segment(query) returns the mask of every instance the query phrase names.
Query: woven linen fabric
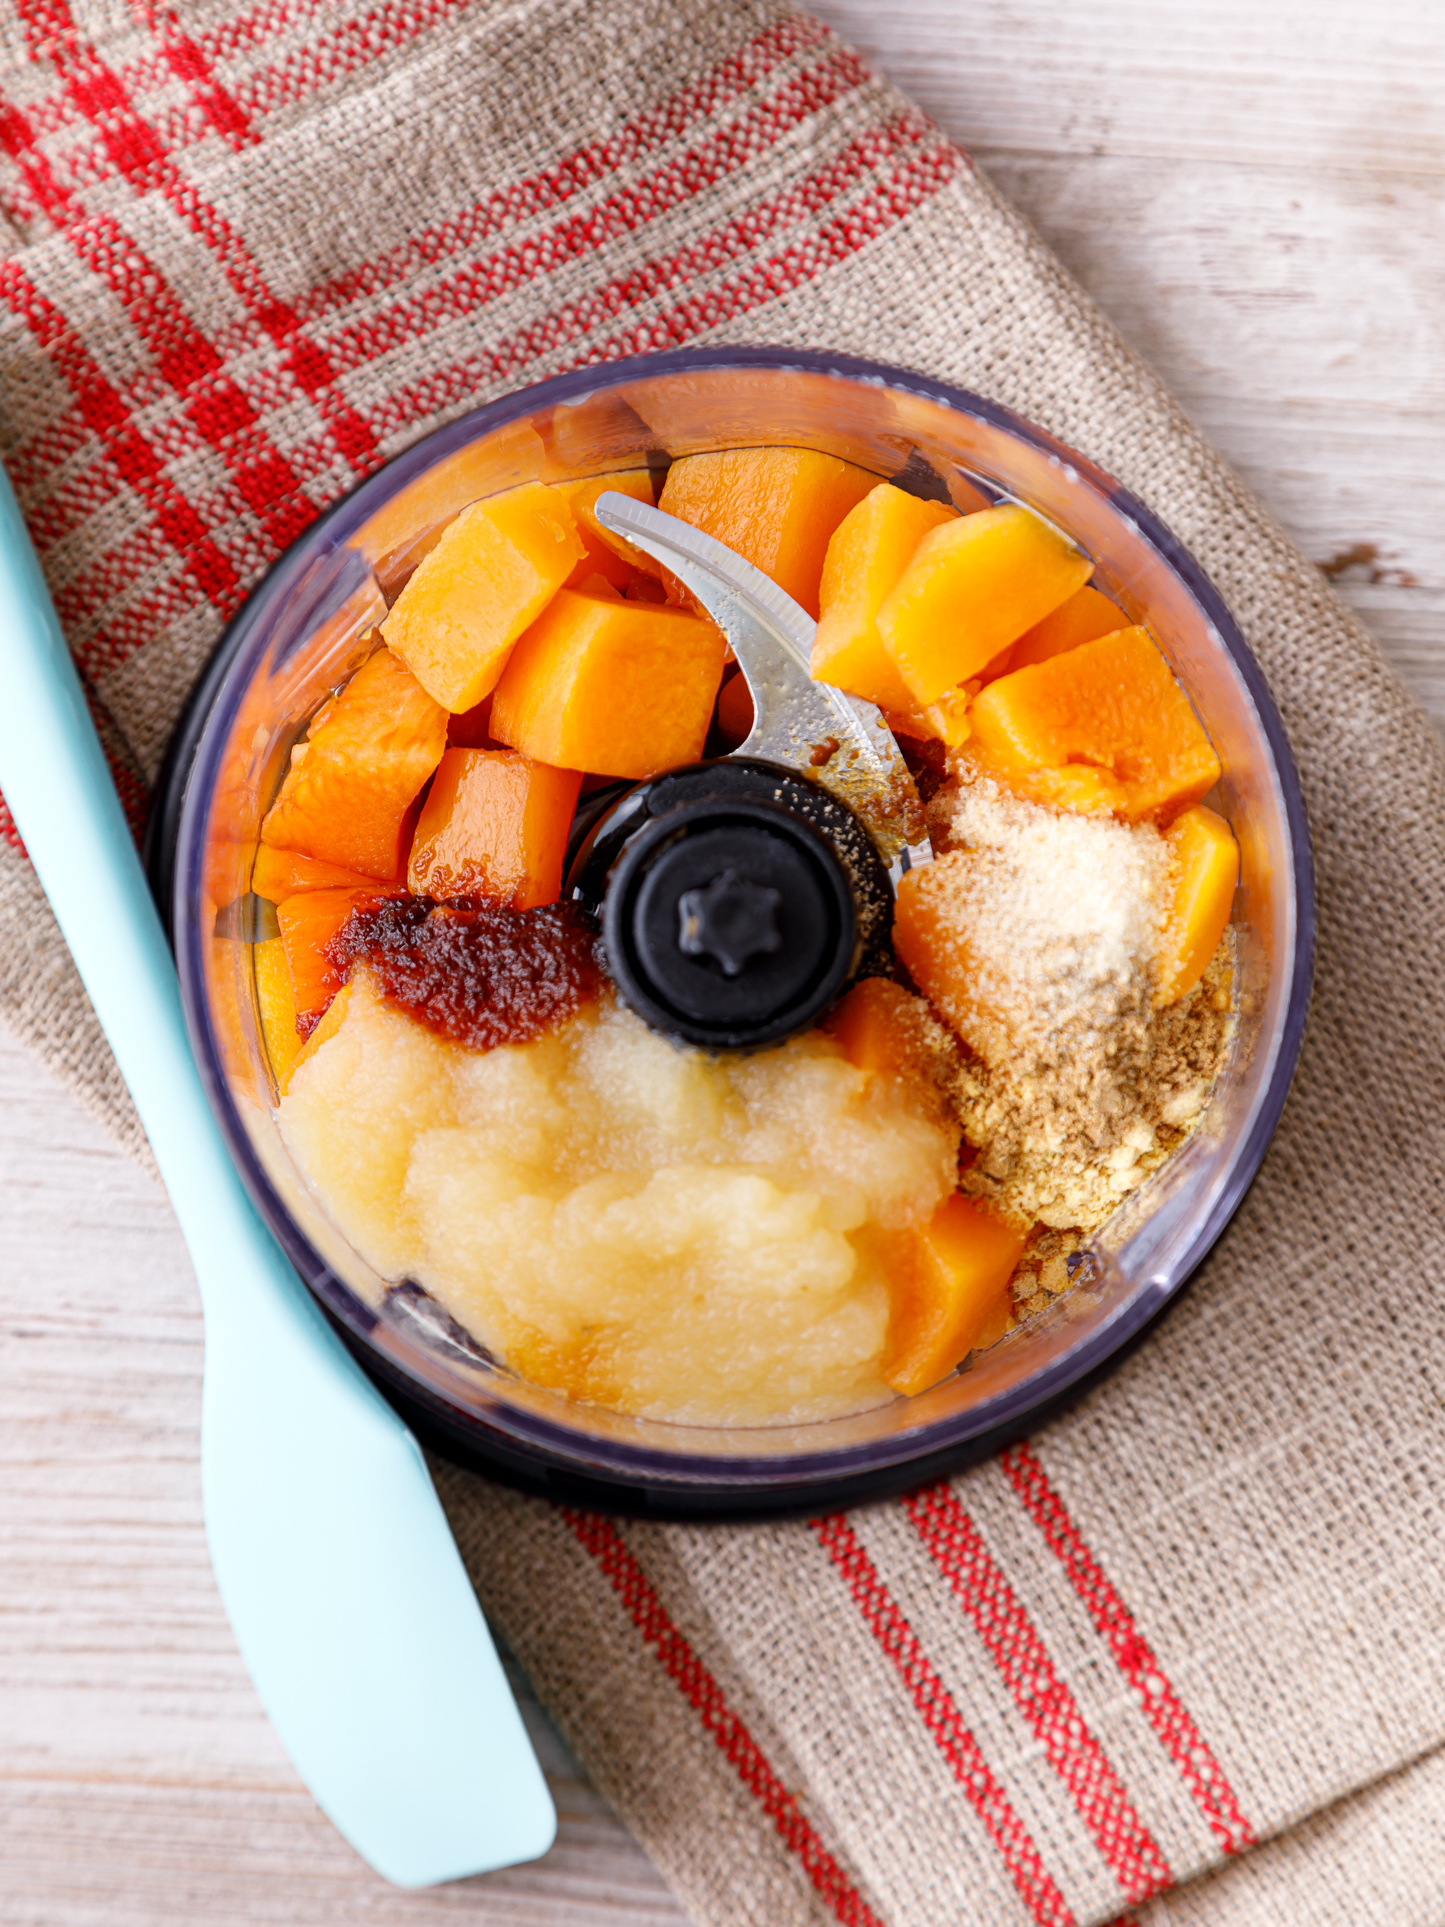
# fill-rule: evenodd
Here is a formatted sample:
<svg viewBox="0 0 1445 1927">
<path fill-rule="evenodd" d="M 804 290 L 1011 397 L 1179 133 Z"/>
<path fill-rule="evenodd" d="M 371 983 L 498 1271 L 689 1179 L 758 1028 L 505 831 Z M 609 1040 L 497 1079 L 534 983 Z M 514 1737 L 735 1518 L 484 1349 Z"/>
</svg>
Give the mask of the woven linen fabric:
<svg viewBox="0 0 1445 1927">
<path fill-rule="evenodd" d="M 1232 606 L 1276 693 L 1300 761 L 1317 844 L 1321 945 L 1314 1013 L 1293 1095 L 1261 1175 L 1206 1269 L 1150 1340 L 1070 1414 L 992 1463 L 905 1499 L 825 1521 L 721 1529 L 622 1523 L 548 1507 L 441 1466 L 438 1481 L 478 1589 L 579 1756 L 701 1924 L 767 1927 L 1051 1923 L 1440 1922 L 1445 1901 L 1424 1874 L 1445 1822 L 1445 1449 L 1438 1273 L 1445 1083 L 1438 1051 L 1445 916 L 1445 777 L 1437 738 L 1357 625 L 1033 236 L 938 131 L 811 19 L 751 0 L 393 0 L 124 5 L 118 0 L 8 0 L 0 10 L 0 449 L 29 520 L 125 799 L 138 821 L 181 698 L 224 621 L 285 543 L 354 479 L 462 408 L 583 361 L 721 339 L 815 345 L 891 360 L 990 394 L 1082 449 L 1140 495 L 1192 548 Z M 9 821 L 0 855 L 0 1009 L 134 1149 L 144 1140 Z"/>
</svg>

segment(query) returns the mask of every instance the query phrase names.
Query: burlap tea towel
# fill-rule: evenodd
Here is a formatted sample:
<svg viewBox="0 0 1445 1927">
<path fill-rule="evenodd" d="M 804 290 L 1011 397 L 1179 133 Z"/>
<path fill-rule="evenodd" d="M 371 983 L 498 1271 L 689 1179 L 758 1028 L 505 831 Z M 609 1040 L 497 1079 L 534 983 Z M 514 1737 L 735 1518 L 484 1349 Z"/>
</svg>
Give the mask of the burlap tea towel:
<svg viewBox="0 0 1445 1927">
<path fill-rule="evenodd" d="M 575 1748 L 699 1921 L 716 1925 L 1092 1922 L 1437 1921 L 1445 1903 L 1420 1874 L 1445 1819 L 1445 1545 L 1438 1264 L 1443 1120 L 1438 963 L 1445 938 L 1445 794 L 1438 741 L 1359 629 L 1035 239 L 938 132 L 811 20 L 747 0 L 404 0 L 163 6 L 9 0 L 1 12 L 0 450 L 22 498 L 125 794 L 139 813 L 182 694 L 224 620 L 284 543 L 355 477 L 465 406 L 582 361 L 710 337 L 832 346 L 916 367 L 995 396 L 1090 453 L 1181 533 L 1233 606 L 1276 691 L 1304 773 L 1320 863 L 1321 947 L 1315 1013 L 1286 1119 L 1259 1180 L 1208 1268 L 1150 1341 L 1075 1412 L 1000 1460 L 907 1500 L 820 1523 L 702 1530 L 571 1516 L 444 1470 L 441 1487 L 479 1589 Z M 135 1123 L 13 831 L 0 855 L 0 995 L 6 1015 L 132 1143 Z"/>
</svg>

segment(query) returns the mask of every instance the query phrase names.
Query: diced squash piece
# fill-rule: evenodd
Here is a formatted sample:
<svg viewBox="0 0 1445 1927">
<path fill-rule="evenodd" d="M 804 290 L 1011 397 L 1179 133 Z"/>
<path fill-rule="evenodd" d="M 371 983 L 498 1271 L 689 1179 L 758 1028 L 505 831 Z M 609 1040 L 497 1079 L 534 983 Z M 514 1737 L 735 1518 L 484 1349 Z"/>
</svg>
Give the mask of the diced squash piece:
<svg viewBox="0 0 1445 1927">
<path fill-rule="evenodd" d="M 389 646 L 405 661 L 427 692 L 450 712 L 469 710 L 494 689 L 512 646 L 587 554 L 565 492 L 533 481 L 475 503 L 456 517 L 407 583 L 381 627 Z"/>
<path fill-rule="evenodd" d="M 264 1040 L 278 1089 L 284 1092 L 291 1068 L 302 1047 L 296 1021 L 297 1015 L 283 940 L 278 937 L 255 943 L 253 954 L 257 1006 Z"/>
<path fill-rule="evenodd" d="M 1085 643 L 1129 626 L 1123 612 L 1107 597 L 1087 584 L 1019 638 L 1010 650 L 1007 663 L 998 674 L 1043 662 Z"/>
<path fill-rule="evenodd" d="M 1156 1001 L 1161 1006 L 1173 1004 L 1193 988 L 1212 959 L 1229 921 L 1239 873 L 1239 847 L 1225 819 L 1199 804 L 1177 816 L 1166 834 L 1174 877 L 1173 903 L 1161 946 Z"/>
<path fill-rule="evenodd" d="M 606 600 L 620 601 L 624 599 L 622 591 L 600 574 L 595 572 L 583 577 L 573 585 L 580 593 Z"/>
<path fill-rule="evenodd" d="M 1015 1325 L 1012 1290 L 1001 1293 L 993 1309 L 988 1315 L 971 1348 L 977 1351 L 989 1349 L 1003 1338 Z"/>
<path fill-rule="evenodd" d="M 580 771 L 554 768 L 509 750 L 449 749 L 443 757 L 417 825 L 408 868 L 408 886 L 414 893 L 442 900 L 480 895 L 521 911 L 556 902 L 566 845 L 582 778 Z"/>
<path fill-rule="evenodd" d="M 361 665 L 305 745 L 305 756 L 292 766 L 261 829 L 263 843 L 389 882 L 402 874 L 409 838 L 408 812 L 439 761 L 446 741 L 447 713 L 419 684 L 405 664 L 389 649 L 382 648 Z"/>
<path fill-rule="evenodd" d="M 859 1069 L 887 1075 L 908 1076 L 918 1071 L 922 1054 L 915 1013 L 919 1007 L 916 1000 L 900 985 L 886 978 L 871 977 L 856 982 L 825 1019 L 825 1029 L 841 1045 L 850 1063 Z"/>
<path fill-rule="evenodd" d="M 251 878 L 251 889 L 256 895 L 276 905 L 294 895 L 310 890 L 344 888 L 374 889 L 377 880 L 365 874 L 306 856 L 294 851 L 277 849 L 263 843 L 257 850 Z"/>
<path fill-rule="evenodd" d="M 660 508 L 715 537 L 759 568 L 814 617 L 818 615 L 820 582 L 830 537 L 848 512 L 875 487 L 877 478 L 857 466 L 817 450 L 779 447 L 712 451 L 683 457 L 671 465 L 659 502 Z"/>
<path fill-rule="evenodd" d="M 920 1394 L 955 1369 L 1006 1311 L 1010 1281 L 1025 1247 L 1026 1232 L 984 1204 L 954 1193 L 922 1229 L 890 1243 L 892 1307 L 879 1375 L 905 1397 Z"/>
<path fill-rule="evenodd" d="M 660 577 L 643 572 L 637 572 L 622 593 L 628 601 L 658 604 L 665 604 L 668 600 L 668 591 L 666 583 Z"/>
<path fill-rule="evenodd" d="M 596 519 L 594 508 L 598 495 L 612 490 L 652 506 L 656 500 L 653 478 L 647 469 L 633 469 L 575 482 L 551 485 L 566 498 L 575 520 L 576 531 L 586 553 L 574 566 L 564 586 L 580 586 L 585 577 L 596 574 L 618 589 L 625 589 L 637 572 L 635 563 L 623 557 Z"/>
<path fill-rule="evenodd" d="M 342 1028 L 357 987 L 356 978 L 342 985 L 304 1041 L 298 1036 L 298 1050 L 280 1087 L 283 1096 L 287 1093 L 295 1073 L 306 1063 Z"/>
<path fill-rule="evenodd" d="M 281 903 L 276 910 L 289 973 L 298 1029 L 307 1036 L 345 981 L 326 953 L 325 947 L 357 906 L 378 902 L 388 893 L 375 891 L 326 890 L 303 893 Z"/>
<path fill-rule="evenodd" d="M 491 724 L 493 736 L 541 763 L 613 777 L 643 778 L 701 757 L 724 664 L 725 640 L 713 623 L 682 611 L 648 604 L 602 600 L 564 589 L 518 644 L 495 693 Z"/>
<path fill-rule="evenodd" d="M 1091 572 L 1092 563 L 1045 522 L 1019 505 L 1005 505 L 949 521 L 925 535 L 877 613 L 878 630 L 916 705 L 933 703 L 944 691 L 980 674 L 995 656 L 1081 587 Z"/>
<path fill-rule="evenodd" d="M 922 538 L 945 522 L 958 519 L 950 506 L 914 497 L 886 482 L 872 489 L 840 522 L 828 544 L 820 586 L 820 615 L 809 666 L 813 677 L 890 710 L 908 711 L 914 699 L 876 628 L 880 605 L 898 581 Z"/>
<path fill-rule="evenodd" d="M 475 501 L 544 473 L 547 463 L 546 447 L 533 424 L 521 419 L 491 431 L 431 465 L 378 509 L 355 535 L 355 544 L 386 579 L 397 561 L 405 558 L 415 567 L 417 548 L 431 549 L 434 532 Z"/>
<path fill-rule="evenodd" d="M 731 676 L 722 686 L 717 703 L 717 720 L 719 731 L 732 749 L 738 748 L 751 732 L 755 717 L 755 710 L 749 685 L 745 676 L 740 671 Z"/>
<path fill-rule="evenodd" d="M 972 695 L 978 686 L 972 682 L 961 689 L 946 691 L 936 701 L 921 708 L 907 707 L 901 711 L 884 710 L 885 719 L 895 736 L 902 735 L 918 740 L 937 740 L 949 747 L 959 747 L 969 739 L 972 727 L 969 717 Z"/>
<path fill-rule="evenodd" d="M 1148 632 L 1133 626 L 1110 634 L 1042 663 L 1011 672 L 982 691 L 971 706 L 972 750 L 1012 789 L 1022 794 L 1080 810 L 1110 810 L 1127 822 L 1176 813 L 1198 801 L 1220 777 L 1221 764 L 1187 698 Z M 1048 772 L 1083 782 L 1034 781 L 1032 772 Z"/>
</svg>

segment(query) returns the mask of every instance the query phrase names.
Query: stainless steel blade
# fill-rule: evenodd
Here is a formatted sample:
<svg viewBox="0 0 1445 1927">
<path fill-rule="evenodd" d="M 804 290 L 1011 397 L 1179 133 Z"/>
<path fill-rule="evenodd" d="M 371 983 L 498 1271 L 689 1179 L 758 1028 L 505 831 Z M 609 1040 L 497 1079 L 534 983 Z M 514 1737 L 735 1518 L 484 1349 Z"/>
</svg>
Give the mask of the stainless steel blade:
<svg viewBox="0 0 1445 1927">
<path fill-rule="evenodd" d="M 602 525 L 667 567 L 722 630 L 738 661 L 753 700 L 755 720 L 749 736 L 734 754 L 779 762 L 820 783 L 854 811 L 877 843 L 895 887 L 909 868 L 933 858 L 917 787 L 878 708 L 812 679 L 808 664 L 816 625 L 806 611 L 758 569 L 720 542 L 673 516 L 612 490 L 598 496 L 594 511 Z"/>
</svg>

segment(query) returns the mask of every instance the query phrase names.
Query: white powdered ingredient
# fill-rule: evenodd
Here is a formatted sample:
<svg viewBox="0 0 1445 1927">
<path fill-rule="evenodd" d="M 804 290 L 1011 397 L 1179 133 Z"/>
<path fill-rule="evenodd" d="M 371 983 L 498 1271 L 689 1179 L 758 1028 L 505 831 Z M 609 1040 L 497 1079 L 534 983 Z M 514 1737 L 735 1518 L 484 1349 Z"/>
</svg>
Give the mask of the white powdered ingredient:
<svg viewBox="0 0 1445 1927">
<path fill-rule="evenodd" d="M 1109 817 L 1062 814 L 1008 795 L 988 780 L 975 780 L 945 792 L 944 841 L 948 848 L 967 850 L 966 865 L 952 894 L 976 973 L 981 998 L 1004 1020 L 1009 1044 L 1042 1039 L 1063 1025 L 1077 1043 L 1101 1033 L 1150 989 L 1171 886 L 1165 841 L 1153 825 L 1126 826 Z"/>
<path fill-rule="evenodd" d="M 937 859 L 927 887 L 945 940 L 958 947 L 954 980 L 968 989 L 939 1007 L 967 1051 L 954 1058 L 950 1094 L 975 1157 L 962 1176 L 963 1187 L 1047 1228 L 1085 1230 L 1095 1228 L 1181 1142 L 1201 1114 L 1228 1042 L 1230 966 L 1227 944 L 1196 988 L 1171 1008 L 1155 1008 L 1159 947 L 1171 906 L 1172 878 L 1167 842 L 1153 824 L 1122 825 L 1110 817 L 1062 813 L 1011 796 L 961 763 L 929 808 Z"/>
</svg>

